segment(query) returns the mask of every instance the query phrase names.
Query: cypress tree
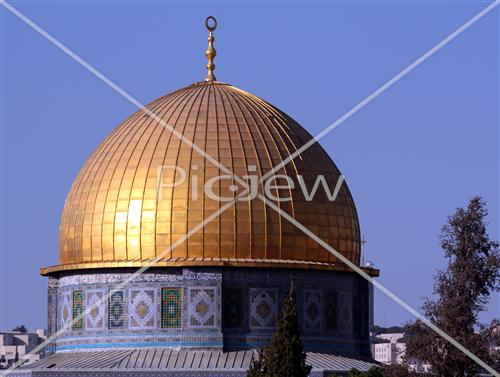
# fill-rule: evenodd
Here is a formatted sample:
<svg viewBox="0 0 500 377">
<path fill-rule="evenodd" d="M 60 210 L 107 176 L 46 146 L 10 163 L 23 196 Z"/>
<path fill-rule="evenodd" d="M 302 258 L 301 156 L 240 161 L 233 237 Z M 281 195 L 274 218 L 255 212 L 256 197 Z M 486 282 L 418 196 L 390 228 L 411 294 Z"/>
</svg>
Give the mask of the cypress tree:
<svg viewBox="0 0 500 377">
<path fill-rule="evenodd" d="M 296 305 L 296 293 L 295 282 L 292 278 L 290 292 L 284 303 L 283 308 L 278 320 L 277 329 L 272 338 L 270 346 L 264 351 L 265 359 L 265 377 L 308 377 L 312 367 L 306 364 L 306 356 L 300 334 L 300 330 Z"/>
<path fill-rule="evenodd" d="M 264 348 L 261 348 L 258 352 L 258 357 L 256 358 L 252 358 L 251 364 L 247 372 L 247 377 L 266 377 L 265 361 Z"/>
</svg>

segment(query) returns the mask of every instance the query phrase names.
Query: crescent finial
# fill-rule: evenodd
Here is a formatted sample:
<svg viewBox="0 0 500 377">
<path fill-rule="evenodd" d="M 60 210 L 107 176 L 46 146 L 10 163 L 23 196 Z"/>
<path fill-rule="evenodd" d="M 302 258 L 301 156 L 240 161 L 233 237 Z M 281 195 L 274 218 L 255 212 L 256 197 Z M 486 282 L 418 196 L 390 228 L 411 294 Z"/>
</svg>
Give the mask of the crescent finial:
<svg viewBox="0 0 500 377">
<path fill-rule="evenodd" d="M 217 81 L 214 75 L 215 65 L 213 61 L 216 55 L 216 51 L 213 46 L 213 43 L 215 39 L 212 32 L 216 29 L 217 25 L 217 20 L 212 16 L 208 16 L 205 21 L 205 25 L 209 33 L 208 42 L 208 46 L 205 52 L 205 54 L 208 60 L 206 67 L 207 69 L 207 75 L 204 81 Z"/>
</svg>

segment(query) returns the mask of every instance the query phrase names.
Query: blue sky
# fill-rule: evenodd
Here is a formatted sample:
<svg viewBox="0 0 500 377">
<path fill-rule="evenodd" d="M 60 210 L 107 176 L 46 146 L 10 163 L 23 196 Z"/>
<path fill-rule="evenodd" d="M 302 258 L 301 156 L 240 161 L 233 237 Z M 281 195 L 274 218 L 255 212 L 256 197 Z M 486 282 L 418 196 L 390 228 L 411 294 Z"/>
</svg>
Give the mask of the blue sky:
<svg viewBox="0 0 500 377">
<path fill-rule="evenodd" d="M 311 134 L 316 134 L 485 7 L 490 1 L 464 1 L 352 2 L 338 1 L 304 2 L 210 2 L 103 2 L 11 1 L 14 6 L 143 103 L 204 78 L 207 34 L 203 24 L 206 16 L 215 15 L 219 23 L 215 36 L 217 78 L 249 91 L 275 104 L 302 124 Z M 482 195 L 489 204 L 490 236 L 499 240 L 499 12 L 497 8 L 387 91 L 320 141 L 345 175 L 355 200 L 366 242 L 366 257 L 381 269 L 380 281 L 416 308 L 432 291 L 434 272 L 445 265 L 437 238 L 445 218 L 475 195 Z M 66 195 L 82 164 L 101 140 L 136 108 L 3 8 L 1 22 L 1 146 L 2 168 L 0 329 L 9 329 L 21 322 L 34 329 L 46 326 L 46 278 L 39 276 L 38 267 L 57 264 L 59 220 Z M 412 318 L 409 314 L 381 294 L 376 294 L 375 322 L 380 325 L 394 325 Z M 500 305 L 497 294 L 482 319 L 486 321 L 499 314 Z"/>
</svg>

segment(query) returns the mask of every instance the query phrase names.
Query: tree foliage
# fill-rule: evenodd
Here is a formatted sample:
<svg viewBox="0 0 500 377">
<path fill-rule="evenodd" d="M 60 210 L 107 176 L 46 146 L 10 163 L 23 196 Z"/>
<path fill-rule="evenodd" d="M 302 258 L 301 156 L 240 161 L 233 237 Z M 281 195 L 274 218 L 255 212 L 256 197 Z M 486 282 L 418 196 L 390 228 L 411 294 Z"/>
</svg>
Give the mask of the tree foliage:
<svg viewBox="0 0 500 377">
<path fill-rule="evenodd" d="M 425 377 L 425 375 L 421 374 L 411 371 L 407 365 L 401 364 L 395 364 L 393 365 L 387 365 L 383 367 L 383 372 L 385 377 Z"/>
<path fill-rule="evenodd" d="M 282 311 L 278 319 L 277 328 L 272 338 L 270 345 L 259 352 L 258 358 L 253 360 L 247 374 L 248 377 L 308 377 L 312 367 L 306 364 L 306 356 L 300 334 L 300 330 L 296 305 L 296 290 L 293 278 L 291 282 L 290 292 L 284 303 Z"/>
<path fill-rule="evenodd" d="M 479 197 L 473 197 L 466 208 L 459 208 L 443 227 L 440 235 L 441 247 L 448 262 L 447 268 L 438 272 L 435 278 L 434 292 L 435 298 L 426 300 L 423 306 L 424 313 L 428 319 L 484 361 L 491 362 L 487 339 L 479 332 L 475 331 L 478 326 L 478 314 L 484 309 L 492 292 L 499 290 L 499 274 L 500 260 L 497 248 L 499 244 L 489 239 L 486 220 L 487 212 L 485 202 Z M 419 320 L 408 325 L 408 330 L 412 335 L 407 344 L 407 358 L 415 357 L 429 362 L 437 376 L 455 377 L 473 376 L 480 372 L 480 367 L 471 359 L 444 339 L 435 333 Z"/>
<path fill-rule="evenodd" d="M 374 367 L 369 368 L 369 370 L 365 372 L 358 371 L 357 369 L 352 369 L 349 374 L 349 377 L 385 377 L 385 375 L 383 371 L 380 367 L 372 366 Z"/>
<path fill-rule="evenodd" d="M 359 371 L 360 370 L 354 368 L 349 371 L 349 377 L 386 377 L 386 376 L 381 368 L 377 366 L 372 366 L 369 370 L 365 372 Z M 336 374 L 332 374 L 328 376 L 331 377 L 340 377 L 340 376 Z"/>
<path fill-rule="evenodd" d="M 380 327 L 382 326 L 373 325 L 371 328 L 371 332 L 375 335 L 390 333 L 402 333 L 406 332 L 406 327 L 402 326 Z"/>
<path fill-rule="evenodd" d="M 21 324 L 22 325 L 19 325 L 12 329 L 12 331 L 16 332 L 27 333 L 28 331 L 25 325 Z"/>
<path fill-rule="evenodd" d="M 247 377 L 264 377 L 266 376 L 265 361 L 264 349 L 262 348 L 258 351 L 258 355 L 257 358 L 252 358 L 252 360 L 249 368 L 247 372 Z"/>
<path fill-rule="evenodd" d="M 493 361 L 492 367 L 496 370 L 500 372 L 500 321 L 498 318 L 494 318 L 489 325 L 483 327 L 481 331 L 482 336 L 486 339 L 490 347 L 490 357 Z"/>
</svg>

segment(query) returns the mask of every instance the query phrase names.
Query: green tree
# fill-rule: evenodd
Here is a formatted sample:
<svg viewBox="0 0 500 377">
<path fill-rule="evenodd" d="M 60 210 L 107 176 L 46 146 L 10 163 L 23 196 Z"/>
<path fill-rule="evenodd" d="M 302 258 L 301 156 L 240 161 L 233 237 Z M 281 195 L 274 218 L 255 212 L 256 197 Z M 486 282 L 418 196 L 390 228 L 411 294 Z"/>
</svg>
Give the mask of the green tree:
<svg viewBox="0 0 500 377">
<path fill-rule="evenodd" d="M 404 326 L 392 326 L 387 328 L 375 325 L 371 327 L 371 332 L 375 335 L 389 333 L 404 333 L 406 330 Z"/>
<path fill-rule="evenodd" d="M 422 374 L 419 374 L 410 370 L 409 369 L 407 365 L 401 364 L 392 364 L 394 365 L 389 365 L 383 366 L 383 372 L 385 377 L 426 377 Z"/>
<path fill-rule="evenodd" d="M 21 324 L 22 325 L 19 325 L 12 329 L 12 331 L 16 332 L 27 333 L 28 331 L 25 325 Z"/>
<path fill-rule="evenodd" d="M 265 361 L 264 348 L 262 347 L 258 352 L 257 358 L 252 358 L 252 360 L 249 368 L 247 372 L 247 377 L 266 377 Z"/>
<path fill-rule="evenodd" d="M 407 366 L 400 364 L 396 364 L 394 365 L 385 365 L 381 367 L 375 366 L 371 367 L 368 371 L 362 372 L 356 369 L 352 369 L 349 373 L 349 377 L 427 377 L 426 375 L 417 373 L 409 370 Z M 334 374 L 329 377 L 337 377 L 338 375 Z"/>
<path fill-rule="evenodd" d="M 356 369 L 352 369 L 349 373 L 349 377 L 385 377 L 384 371 L 379 367 L 375 366 L 372 366 L 368 371 L 364 372 L 359 371 Z"/>
<path fill-rule="evenodd" d="M 483 327 L 481 331 L 482 336 L 487 340 L 490 347 L 490 355 L 492 360 L 494 360 L 492 367 L 495 369 L 500 371 L 500 321 L 498 318 L 494 318 L 489 325 Z"/>
<path fill-rule="evenodd" d="M 301 338 L 296 303 L 296 291 L 295 282 L 292 278 L 289 295 L 284 302 L 283 308 L 278 320 L 277 329 L 272 338 L 271 343 L 264 351 L 265 361 L 265 377 L 308 377 L 312 367 L 306 364 L 306 356 Z"/>
<path fill-rule="evenodd" d="M 460 207 L 443 227 L 440 238 L 441 246 L 448 261 L 447 268 L 437 273 L 434 290 L 435 299 L 427 299 L 423 307 L 425 315 L 436 325 L 480 358 L 491 363 L 491 358 L 488 349 L 488 339 L 476 330 L 478 326 L 478 313 L 483 311 L 491 293 L 499 289 L 499 277 L 500 257 L 497 249 L 498 243 L 489 239 L 486 220 L 487 212 L 485 202 L 479 197 L 474 197 L 465 209 Z M 455 377 L 474 376 L 480 372 L 480 367 L 472 360 L 440 336 L 436 334 L 419 320 L 409 325 L 408 330 L 412 334 L 407 344 L 407 358 L 415 357 L 429 362 L 437 376 Z"/>
</svg>

